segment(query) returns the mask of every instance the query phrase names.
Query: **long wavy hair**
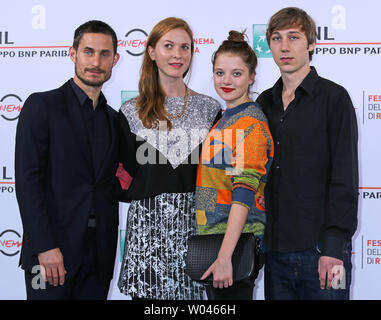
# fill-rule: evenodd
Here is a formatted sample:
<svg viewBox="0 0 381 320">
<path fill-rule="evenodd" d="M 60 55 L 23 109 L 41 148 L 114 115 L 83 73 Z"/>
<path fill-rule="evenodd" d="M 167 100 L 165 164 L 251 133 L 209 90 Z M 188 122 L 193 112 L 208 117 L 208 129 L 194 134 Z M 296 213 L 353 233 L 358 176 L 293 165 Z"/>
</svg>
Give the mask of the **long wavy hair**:
<svg viewBox="0 0 381 320">
<path fill-rule="evenodd" d="M 183 73 L 183 78 L 186 76 L 192 63 L 194 51 L 193 33 L 188 24 L 182 19 L 174 17 L 170 17 L 161 21 L 155 25 L 148 37 L 144 54 L 139 83 L 139 94 L 136 103 L 139 117 L 145 127 L 157 129 L 159 126 L 159 121 L 166 121 L 168 130 L 172 129 L 172 124 L 167 117 L 164 106 L 166 97 L 164 92 L 160 85 L 158 68 L 155 61 L 151 59 L 147 49 L 150 47 L 154 48 L 160 39 L 168 32 L 175 29 L 181 29 L 187 32 L 191 40 L 191 58 L 189 68 Z"/>
</svg>

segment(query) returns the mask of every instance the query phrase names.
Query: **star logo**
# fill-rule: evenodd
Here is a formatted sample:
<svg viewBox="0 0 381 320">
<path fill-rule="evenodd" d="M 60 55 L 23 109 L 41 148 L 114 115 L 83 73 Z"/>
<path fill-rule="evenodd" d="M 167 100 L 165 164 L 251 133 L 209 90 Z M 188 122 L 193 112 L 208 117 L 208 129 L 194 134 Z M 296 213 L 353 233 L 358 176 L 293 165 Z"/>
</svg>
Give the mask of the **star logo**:
<svg viewBox="0 0 381 320">
<path fill-rule="evenodd" d="M 271 58 L 272 56 L 271 52 L 266 39 L 266 31 L 267 25 L 265 24 L 253 24 L 253 48 L 259 58 Z"/>
</svg>

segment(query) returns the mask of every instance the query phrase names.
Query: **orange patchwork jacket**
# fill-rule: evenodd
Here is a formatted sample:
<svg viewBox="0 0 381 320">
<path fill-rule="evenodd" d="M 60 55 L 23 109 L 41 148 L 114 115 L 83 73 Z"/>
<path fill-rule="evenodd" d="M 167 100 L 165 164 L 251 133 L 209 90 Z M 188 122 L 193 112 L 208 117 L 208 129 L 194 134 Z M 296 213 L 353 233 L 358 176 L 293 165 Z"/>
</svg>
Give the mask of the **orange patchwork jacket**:
<svg viewBox="0 0 381 320">
<path fill-rule="evenodd" d="M 204 142 L 197 174 L 196 191 L 196 211 L 198 234 L 224 233 L 226 229 L 231 203 L 237 203 L 250 209 L 243 232 L 252 232 L 257 235 L 263 235 L 266 220 L 264 207 L 259 203 L 258 198 L 263 194 L 267 176 L 273 159 L 274 147 L 267 120 L 259 105 L 254 102 L 247 102 L 225 111 L 222 117 L 212 129 Z"/>
</svg>

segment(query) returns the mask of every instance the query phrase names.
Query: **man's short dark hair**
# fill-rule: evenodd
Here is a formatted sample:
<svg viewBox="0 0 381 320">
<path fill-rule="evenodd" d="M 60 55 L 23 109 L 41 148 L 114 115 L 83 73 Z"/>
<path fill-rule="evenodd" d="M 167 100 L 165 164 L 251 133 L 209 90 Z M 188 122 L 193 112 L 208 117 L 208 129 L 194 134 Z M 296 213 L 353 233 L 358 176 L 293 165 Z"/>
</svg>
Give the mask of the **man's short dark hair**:
<svg viewBox="0 0 381 320">
<path fill-rule="evenodd" d="M 100 33 L 104 34 L 109 35 L 112 37 L 114 53 L 115 55 L 117 52 L 117 37 L 115 31 L 106 23 L 102 21 L 96 20 L 91 20 L 81 25 L 75 30 L 73 44 L 72 46 L 76 51 L 82 38 L 85 33 Z"/>
</svg>

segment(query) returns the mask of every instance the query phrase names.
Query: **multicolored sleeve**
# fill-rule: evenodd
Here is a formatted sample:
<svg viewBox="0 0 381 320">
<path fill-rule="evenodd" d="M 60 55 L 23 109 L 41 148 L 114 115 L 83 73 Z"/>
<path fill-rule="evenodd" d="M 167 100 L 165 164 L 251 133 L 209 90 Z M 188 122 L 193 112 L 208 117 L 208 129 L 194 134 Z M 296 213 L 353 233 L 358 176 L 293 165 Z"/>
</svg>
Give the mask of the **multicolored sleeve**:
<svg viewBox="0 0 381 320">
<path fill-rule="evenodd" d="M 244 129 L 237 129 L 237 142 L 233 155 L 232 164 L 234 169 L 231 176 L 233 188 L 232 195 L 232 203 L 236 203 L 245 206 L 250 210 L 253 206 L 255 201 L 255 194 L 259 186 L 261 178 L 268 172 L 269 152 L 273 148 L 271 136 L 267 124 L 256 119 L 251 118 L 251 123 Z"/>
</svg>

